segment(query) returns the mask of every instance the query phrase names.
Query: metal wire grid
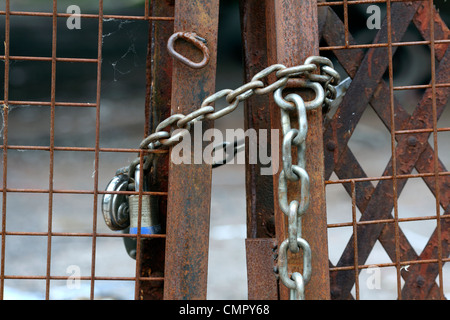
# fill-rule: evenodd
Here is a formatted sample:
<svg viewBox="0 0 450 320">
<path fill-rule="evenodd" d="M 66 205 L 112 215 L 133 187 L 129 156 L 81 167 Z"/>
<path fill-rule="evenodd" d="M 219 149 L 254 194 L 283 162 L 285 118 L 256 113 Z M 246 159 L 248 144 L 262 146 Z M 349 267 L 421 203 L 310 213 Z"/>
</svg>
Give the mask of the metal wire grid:
<svg viewBox="0 0 450 320">
<path fill-rule="evenodd" d="M 3 100 L 1 100 L 3 119 L 3 134 L 2 157 L 3 166 L 2 187 L 2 208 L 0 290 L 0 299 L 4 299 L 4 290 L 5 280 L 12 279 L 45 280 L 46 285 L 45 298 L 50 299 L 50 280 L 66 280 L 70 277 L 52 275 L 51 268 L 52 254 L 51 256 L 52 238 L 57 237 L 92 237 L 92 259 L 90 276 L 81 276 L 79 280 L 86 280 L 91 281 L 90 298 L 94 300 L 94 282 L 100 280 L 121 280 L 136 281 L 135 297 L 138 297 L 140 281 L 162 281 L 163 277 L 144 277 L 140 275 L 140 255 L 137 254 L 135 277 L 108 277 L 96 275 L 95 263 L 96 259 L 96 243 L 98 238 L 105 237 L 125 237 L 130 235 L 113 233 L 97 233 L 98 198 L 106 193 L 98 184 L 99 154 L 104 153 L 132 153 L 139 154 L 142 161 L 145 152 L 139 149 L 127 148 L 102 148 L 99 143 L 100 123 L 100 104 L 102 79 L 101 74 L 103 23 L 106 19 L 127 20 L 158 21 L 173 21 L 174 17 L 162 17 L 150 15 L 149 1 L 145 1 L 144 13 L 140 16 L 112 15 L 104 14 L 103 0 L 98 0 L 98 14 L 81 14 L 80 19 L 93 19 L 98 21 L 97 58 L 84 58 L 60 57 L 56 54 L 57 41 L 57 22 L 59 18 L 67 19 L 71 14 L 58 12 L 58 0 L 53 0 L 53 12 L 37 12 L 11 11 L 10 0 L 6 0 L 4 11 L 0 11 L 0 16 L 5 16 L 5 31 L 4 54 L 0 55 L 0 59 L 4 61 L 4 79 Z M 46 146 L 12 145 L 8 143 L 8 108 L 15 105 L 40 106 L 49 106 L 51 111 L 50 130 L 50 144 Z M 52 17 L 52 52 L 51 57 L 30 56 L 16 56 L 10 54 L 10 16 L 41 17 Z M 51 101 L 18 101 L 9 99 L 10 61 L 46 61 L 51 62 Z M 46 274 L 34 276 L 12 275 L 5 274 L 5 247 L 6 237 L 25 236 L 47 237 Z M 73 147 L 55 146 L 55 107 L 92 108 L 96 109 L 95 147 Z M 48 194 L 48 230 L 44 232 L 21 232 L 7 231 L 6 223 L 8 195 L 13 193 L 26 194 Z M 49 152 L 50 159 L 48 188 L 11 188 L 7 186 L 8 170 L 8 150 L 36 150 Z M 56 100 L 56 74 L 57 62 L 72 62 L 80 65 L 95 64 L 97 69 L 96 84 L 96 102 L 64 102 Z M 93 195 L 93 209 L 92 232 L 85 233 L 73 232 L 54 232 L 52 228 L 54 194 L 84 194 Z M 80 190 L 58 189 L 54 188 L 54 151 L 70 151 L 94 153 L 95 158 L 93 182 L 93 188 L 89 190 Z M 124 191 L 119 193 L 127 194 L 148 194 L 166 196 L 168 192 L 140 192 Z M 153 235 L 142 235 L 138 233 L 137 238 L 137 249 L 139 254 L 140 244 L 139 239 L 149 237 L 165 237 L 165 234 Z M 144 131 L 148 132 L 149 104 L 146 102 L 146 118 Z M 152 151 L 156 153 L 166 151 Z M 111 194 L 119 192 L 107 192 Z"/>
<path fill-rule="evenodd" d="M 331 297 L 337 299 L 360 298 L 360 271 L 375 266 L 364 263 L 378 238 L 392 261 L 375 265 L 379 268 L 396 267 L 397 298 L 445 299 L 444 280 L 448 289 L 448 281 L 443 274 L 443 265 L 450 260 L 448 251 L 449 209 L 448 180 L 449 172 L 439 160 L 438 151 L 438 134 L 450 131 L 450 127 L 438 127 L 438 120 L 448 102 L 450 82 L 448 76 L 448 67 L 445 53 L 450 43 L 450 32 L 434 7 L 433 0 L 405 2 L 402 8 L 395 5 L 403 5 L 401 1 L 348 1 L 318 2 L 319 10 L 341 9 L 344 18 L 331 19 L 332 14 L 328 13 L 327 21 L 336 30 L 336 34 L 327 36 L 326 25 L 323 34 L 327 43 L 319 48 L 322 54 L 334 53 L 338 61 L 353 79 L 352 86 L 358 87 L 360 91 L 375 89 L 361 82 L 356 68 L 382 68 L 383 62 L 371 60 L 372 54 L 387 60 L 387 82 L 380 77 L 374 85 L 381 91 L 375 93 L 376 99 L 367 96 L 366 105 L 370 104 L 390 132 L 391 158 L 382 176 L 368 177 L 346 144 L 355 126 L 345 120 L 350 115 L 341 109 L 349 108 L 360 117 L 366 106 L 356 111 L 350 103 L 365 96 L 349 89 L 346 98 L 334 118 L 334 124 L 338 121 L 349 134 L 344 138 L 325 134 L 325 165 L 327 190 L 333 185 L 342 185 L 350 197 L 352 212 L 351 222 L 329 223 L 328 229 L 352 227 L 352 235 L 338 263 L 330 266 L 331 284 Z M 403 46 L 428 46 L 430 51 L 431 79 L 428 84 L 394 86 L 394 67 L 393 57 L 396 48 Z M 348 29 L 352 18 L 349 14 L 349 7 L 358 4 L 382 4 L 386 6 L 385 20 L 387 31 L 385 38 L 381 36 L 370 44 L 357 44 Z M 407 179 L 423 179 L 435 197 L 435 214 L 416 217 L 399 218 L 398 199 Z M 422 253 L 416 253 L 401 230 L 400 222 L 432 220 L 436 222 L 436 229 Z M 412 115 L 402 108 L 401 103 L 394 95 L 395 91 L 423 89 L 425 98 L 420 102 Z M 414 23 L 423 37 L 423 41 L 401 41 L 397 35 L 403 32 L 394 28 L 399 26 L 398 20 L 406 21 L 407 25 Z M 430 118 L 418 124 L 414 117 L 427 117 L 427 112 L 420 111 L 428 102 Z M 413 19 L 399 14 L 408 6 L 414 6 Z M 421 145 L 417 153 L 407 150 L 419 144 L 418 139 Z M 338 179 L 330 179 L 333 169 L 337 173 Z M 428 142 L 428 135 L 433 133 L 432 146 Z M 357 218 L 357 209 L 361 212 L 361 219 Z M 353 286 L 355 290 L 353 296 L 349 293 Z M 327 203 L 329 214 L 332 203 Z M 435 279 L 438 274 L 439 280 L 436 287 Z M 411 173 L 414 166 L 418 173 Z M 373 75 L 366 72 L 366 78 Z M 387 202 L 393 206 L 383 206 Z"/>
<path fill-rule="evenodd" d="M 123 237 L 123 234 L 97 233 L 97 208 L 98 196 L 105 193 L 98 185 L 99 154 L 110 152 L 140 153 L 142 159 L 143 151 L 138 149 L 112 148 L 99 148 L 99 125 L 101 73 L 103 19 L 132 20 L 161 20 L 172 21 L 173 17 L 151 17 L 148 2 L 145 2 L 145 13 L 141 16 L 103 15 L 103 1 L 99 1 L 99 14 L 81 14 L 81 18 L 94 19 L 98 20 L 98 55 L 96 59 L 56 57 L 56 23 L 58 18 L 68 18 L 68 13 L 58 13 L 56 0 L 53 1 L 53 12 L 19 12 L 10 10 L 10 1 L 6 0 L 5 11 L 0 11 L 0 15 L 5 15 L 5 52 L 1 58 L 5 64 L 4 80 L 3 115 L 4 119 L 3 144 L 2 232 L 1 271 L 0 277 L 1 283 L 0 298 L 3 298 L 4 280 L 9 279 L 38 279 L 46 281 L 46 298 L 49 298 L 51 280 L 64 280 L 69 277 L 52 275 L 50 270 L 52 237 L 92 237 L 92 260 L 91 275 L 80 279 L 91 281 L 91 299 L 94 298 L 94 281 L 99 280 L 121 280 L 136 281 L 136 297 L 139 291 L 139 281 L 162 281 L 163 277 L 142 277 L 139 272 L 139 254 L 136 263 L 136 277 L 104 277 L 95 275 L 96 241 L 98 237 Z M 387 42 L 367 44 L 354 44 L 349 31 L 349 23 L 348 6 L 357 4 L 378 3 L 387 4 L 387 29 L 392 31 L 391 6 L 395 1 L 338 1 L 332 2 L 318 3 L 319 7 L 343 6 L 344 15 L 343 27 L 344 31 L 344 43 L 336 43 L 321 47 L 322 52 L 332 51 L 336 54 L 340 51 L 354 51 L 375 48 L 387 48 L 389 59 L 388 63 L 390 116 L 386 121 L 393 124 L 390 128 L 391 142 L 391 155 L 396 154 L 396 146 L 403 135 L 433 133 L 433 162 L 426 172 L 403 174 L 398 173 L 397 157 L 392 157 L 392 174 L 372 177 L 358 175 L 326 181 L 326 185 L 341 184 L 350 192 L 352 206 L 352 222 L 329 224 L 328 228 L 352 227 L 354 235 L 351 240 L 353 248 L 353 265 L 331 266 L 330 272 L 348 271 L 353 272 L 357 300 L 359 296 L 358 271 L 374 266 L 363 264 L 358 257 L 358 244 L 362 240 L 357 231 L 363 226 L 372 225 L 394 226 L 395 235 L 395 252 L 393 262 L 378 264 L 377 267 L 395 267 L 397 274 L 397 286 L 398 298 L 402 297 L 401 277 L 403 277 L 402 268 L 409 265 L 437 264 L 439 277 L 439 297 L 444 299 L 442 265 L 450 259 L 444 255 L 442 228 L 448 220 L 448 214 L 439 212 L 441 204 L 448 202 L 448 198 L 443 198 L 441 181 L 450 173 L 439 165 L 437 135 L 441 132 L 450 131 L 448 127 L 438 128 L 437 121 L 436 90 L 450 87 L 450 82 L 436 82 L 436 52 L 444 52 L 450 42 L 448 38 L 436 39 L 434 20 L 429 18 L 429 33 L 428 40 L 401 42 L 392 40 L 392 32 L 388 32 Z M 10 19 L 12 15 L 23 16 L 39 16 L 52 17 L 52 57 L 11 56 L 9 52 L 10 28 Z M 49 106 L 51 111 L 50 138 L 50 146 L 8 145 L 8 107 L 14 105 Z M 17 101 L 9 99 L 9 64 L 13 60 L 30 61 L 51 61 L 51 101 Z M 47 273 L 41 276 L 13 276 L 5 274 L 5 239 L 10 236 L 38 236 L 47 237 Z M 55 110 L 56 106 L 67 107 L 96 108 L 96 136 L 95 147 L 60 147 L 54 145 L 55 133 L 54 128 Z M 14 232 L 6 231 L 7 198 L 9 193 L 40 193 L 49 195 L 48 212 L 48 232 Z M 49 152 L 50 160 L 48 189 L 28 189 L 8 188 L 7 183 L 8 150 L 37 150 Z M 73 62 L 97 65 L 96 103 L 64 102 L 56 101 L 56 62 Z M 92 233 L 60 233 L 52 231 L 53 194 L 90 194 L 94 196 Z M 53 187 L 54 151 L 94 152 L 95 158 L 94 185 L 92 190 L 79 190 L 57 189 Z M 424 85 L 394 86 L 392 53 L 394 47 L 424 45 L 431 47 L 431 83 Z M 395 102 L 394 91 L 415 89 L 431 90 L 433 119 L 432 126 L 425 128 L 396 128 L 395 114 L 399 112 Z M 434 192 L 436 196 L 436 215 L 411 218 L 399 218 L 397 201 L 399 196 L 398 183 L 410 178 L 429 179 L 434 185 Z M 401 259 L 402 242 L 399 222 L 436 220 L 437 228 L 437 258 Z M 360 187 L 371 181 L 392 181 L 393 189 L 394 217 L 379 219 L 357 221 L 356 213 L 358 207 L 363 213 L 359 199 Z M 127 194 L 150 194 L 166 196 L 165 192 L 141 192 L 123 192 Z M 433 1 L 423 2 L 429 5 L 428 16 L 433 12 Z M 165 235 L 155 235 L 152 237 L 165 237 Z M 138 238 L 147 236 L 138 234 Z"/>
</svg>

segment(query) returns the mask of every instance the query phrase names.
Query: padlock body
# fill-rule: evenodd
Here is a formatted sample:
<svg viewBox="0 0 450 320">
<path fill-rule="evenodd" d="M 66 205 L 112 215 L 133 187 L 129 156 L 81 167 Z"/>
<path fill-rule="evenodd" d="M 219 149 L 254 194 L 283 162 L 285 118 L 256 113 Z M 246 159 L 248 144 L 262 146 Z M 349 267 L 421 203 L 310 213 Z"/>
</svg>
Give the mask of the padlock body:
<svg viewBox="0 0 450 320">
<path fill-rule="evenodd" d="M 158 198 L 154 196 L 148 195 L 142 195 L 142 204 L 141 215 L 140 234 L 157 234 L 161 233 L 161 226 L 159 222 L 158 215 Z M 128 200 L 129 204 L 130 224 L 130 234 L 138 234 L 139 205 L 139 195 L 131 195 Z"/>
<path fill-rule="evenodd" d="M 127 200 L 127 196 L 123 194 L 119 194 L 117 193 L 113 194 L 105 193 L 102 199 L 102 211 L 104 219 L 108 227 L 112 230 L 122 230 L 128 227 L 129 223 L 128 219 L 125 219 L 119 215 L 119 209 Z M 122 174 L 114 177 L 109 183 L 106 189 L 107 192 L 112 191 L 127 191 L 127 189 L 129 178 L 127 175 Z"/>
</svg>

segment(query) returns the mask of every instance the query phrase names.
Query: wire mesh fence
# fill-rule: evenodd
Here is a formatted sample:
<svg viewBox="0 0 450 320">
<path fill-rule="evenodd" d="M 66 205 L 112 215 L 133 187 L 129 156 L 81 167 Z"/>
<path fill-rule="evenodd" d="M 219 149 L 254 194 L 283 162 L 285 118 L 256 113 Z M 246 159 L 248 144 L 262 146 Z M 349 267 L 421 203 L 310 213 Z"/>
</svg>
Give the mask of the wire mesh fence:
<svg viewBox="0 0 450 320">
<path fill-rule="evenodd" d="M 141 278 L 134 260 L 123 267 L 124 258 L 116 252 L 126 234 L 115 233 L 105 227 L 98 203 L 104 194 L 105 183 L 114 175 L 116 169 L 127 164 L 140 153 L 137 143 L 148 130 L 149 114 L 129 112 L 136 106 L 141 110 L 145 108 L 147 38 L 149 22 L 172 23 L 173 16 L 152 16 L 149 1 L 137 3 L 135 7 L 122 3 L 96 3 L 57 1 L 30 2 L 21 4 L 15 1 L 6 1 L 0 11 L 4 36 L 2 93 L 2 205 L 1 298 L 26 297 L 31 288 L 35 298 L 53 298 L 70 297 L 97 298 L 108 297 L 133 299 L 139 290 L 139 280 L 155 280 L 154 277 Z M 120 290 L 102 288 L 102 280 L 115 280 Z M 141 96 L 131 101 L 128 95 L 120 94 L 121 90 L 133 90 Z M 119 89 L 118 80 L 127 77 L 128 84 Z M 68 285 L 77 290 L 65 290 Z M 127 16 L 121 8 L 131 12 Z M 31 36 L 38 29 L 39 35 Z M 109 41 L 114 34 L 115 41 Z"/>
<path fill-rule="evenodd" d="M 330 241 L 331 294 L 334 299 L 364 298 L 417 299 L 444 299 L 449 291 L 448 268 L 443 268 L 448 260 L 448 202 L 449 198 L 448 163 L 448 139 L 449 123 L 444 111 L 448 105 L 449 87 L 447 53 L 449 30 L 446 24 L 446 12 L 441 16 L 433 1 L 344 1 L 318 3 L 320 14 L 325 17 L 322 27 L 323 39 L 320 49 L 342 67 L 341 72 L 352 78 L 352 83 L 343 102 L 324 132 L 326 182 L 328 197 L 329 238 L 340 238 L 342 246 L 338 248 Z M 340 207 L 332 206 L 337 197 L 347 199 L 347 204 Z M 357 28 L 360 15 L 366 18 L 367 27 Z M 370 130 L 358 130 L 358 126 L 365 127 Z"/>
<path fill-rule="evenodd" d="M 2 197 L 0 298 L 27 297 L 30 287 L 34 293 L 29 298 L 53 299 L 73 297 L 139 299 L 141 283 L 161 283 L 165 277 L 141 274 L 139 253 L 135 262 L 127 256 L 122 243 L 127 234 L 112 232 L 104 225 L 99 205 L 106 184 L 117 169 L 145 152 L 137 147 L 142 137 L 149 133 L 152 115 L 148 98 L 153 79 L 148 67 L 151 62 L 148 24 L 167 26 L 173 24 L 174 16 L 161 16 L 153 12 L 150 1 L 137 1 L 131 10 L 102 0 L 89 5 L 80 1 L 81 12 L 74 17 L 76 1 L 45 1 L 21 5 L 17 1 L 6 0 L 0 7 L 0 27 L 3 31 L 3 50 L 0 54 L 3 89 L 0 95 L 2 110 Z M 344 1 L 318 2 L 320 42 L 320 53 L 331 58 L 342 77 L 350 76 L 352 83 L 341 105 L 324 125 L 324 140 L 331 289 L 332 299 L 446 299 L 449 294 L 449 170 L 449 134 L 450 128 L 448 47 L 450 43 L 449 14 L 440 3 L 429 1 Z M 152 192 L 124 192 L 130 194 L 167 195 L 166 189 Z M 121 93 L 132 90 L 135 100 Z"/>
</svg>

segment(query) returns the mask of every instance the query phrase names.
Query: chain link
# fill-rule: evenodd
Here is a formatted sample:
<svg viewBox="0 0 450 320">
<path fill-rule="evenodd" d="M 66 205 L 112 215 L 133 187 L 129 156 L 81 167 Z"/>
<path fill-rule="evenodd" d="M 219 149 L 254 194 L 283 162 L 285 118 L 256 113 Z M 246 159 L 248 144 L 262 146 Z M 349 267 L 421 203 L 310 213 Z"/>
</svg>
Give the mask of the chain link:
<svg viewBox="0 0 450 320">
<path fill-rule="evenodd" d="M 140 144 L 141 149 L 153 149 L 172 146 L 180 141 L 185 135 L 190 134 L 190 129 L 195 122 L 205 120 L 216 120 L 234 111 L 241 102 L 254 95 L 273 93 L 276 104 L 280 107 L 283 138 L 282 154 L 283 168 L 279 175 L 278 186 L 278 197 L 280 209 L 288 218 L 288 238 L 282 242 L 279 249 L 278 264 L 279 275 L 283 284 L 290 289 L 290 299 L 305 299 L 304 289 L 311 277 L 311 250 L 307 241 L 301 237 L 301 225 L 302 217 L 309 207 L 310 199 L 309 175 L 306 171 L 306 139 L 308 128 L 307 115 L 306 111 L 318 108 L 328 108 L 336 97 L 337 91 L 335 87 L 340 83 L 340 76 L 334 69 L 332 62 L 327 58 L 319 56 L 311 56 L 306 59 L 303 65 L 288 67 L 281 64 L 273 64 L 254 75 L 251 81 L 233 90 L 225 89 L 217 92 L 203 100 L 200 108 L 186 115 L 180 114 L 174 114 L 163 121 L 156 127 L 155 132 L 146 137 Z M 306 102 L 297 94 L 289 94 L 283 98 L 282 92 L 290 79 L 297 87 L 312 89 L 316 97 L 311 101 Z M 303 254 L 303 272 L 293 272 L 290 277 L 288 271 L 287 249 L 296 255 L 301 250 Z M 287 180 L 300 182 L 300 199 L 288 202 Z M 222 109 L 216 111 L 213 104 L 224 97 L 228 105 Z M 298 121 L 298 128 L 291 128 L 291 113 L 296 113 Z M 293 164 L 292 153 L 295 148 L 297 153 L 297 164 Z M 277 78 L 272 84 L 267 80 L 273 76 Z M 139 162 L 133 161 L 134 166 Z M 169 131 L 164 130 L 169 127 Z M 131 165 L 129 170 L 133 170 Z"/>
</svg>

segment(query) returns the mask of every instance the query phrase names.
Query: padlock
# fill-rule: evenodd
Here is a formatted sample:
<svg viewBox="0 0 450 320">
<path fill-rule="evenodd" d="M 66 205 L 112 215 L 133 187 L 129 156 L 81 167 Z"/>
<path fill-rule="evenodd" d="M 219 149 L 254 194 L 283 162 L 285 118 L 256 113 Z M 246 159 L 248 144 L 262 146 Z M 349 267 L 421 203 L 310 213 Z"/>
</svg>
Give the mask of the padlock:
<svg viewBox="0 0 450 320">
<path fill-rule="evenodd" d="M 140 184 L 140 166 L 136 165 L 132 171 L 129 166 L 117 170 L 116 175 L 108 184 L 102 200 L 102 210 L 105 222 L 111 230 L 122 230 L 123 234 L 138 235 L 139 202 L 139 198 L 142 197 L 141 204 L 141 216 L 140 233 L 144 235 L 161 233 L 161 227 L 158 216 L 159 212 L 158 197 L 151 195 L 128 195 L 116 192 L 132 190 L 134 185 L 134 190 L 139 192 Z M 133 236 L 122 237 L 126 251 L 131 258 L 136 259 L 137 237 Z M 147 183 L 145 178 L 142 184 L 143 191 L 147 191 Z M 146 171 L 143 176 L 146 177 Z M 149 160 L 146 164 L 150 164 Z"/>
<path fill-rule="evenodd" d="M 161 226 L 159 222 L 159 214 L 158 197 L 156 196 L 144 194 L 145 195 L 130 195 L 128 198 L 130 221 L 130 225 L 129 234 L 138 234 L 139 203 L 139 199 L 141 196 L 141 215 L 140 234 L 144 234 L 148 235 L 161 233 Z M 148 191 L 146 178 L 144 181 L 140 182 L 140 165 L 137 165 L 135 171 L 134 177 L 135 183 L 135 190 L 139 191 L 141 182 L 143 191 Z"/>
<path fill-rule="evenodd" d="M 102 200 L 102 211 L 106 225 L 112 230 L 123 230 L 129 226 L 129 213 L 127 196 L 124 194 L 113 193 L 115 194 L 108 193 L 104 193 Z M 107 184 L 106 192 L 127 191 L 128 185 L 130 180 L 128 174 L 118 174 Z"/>
</svg>

